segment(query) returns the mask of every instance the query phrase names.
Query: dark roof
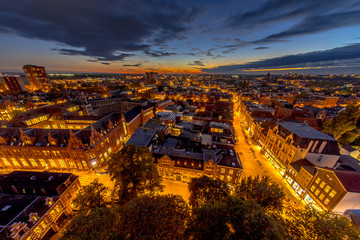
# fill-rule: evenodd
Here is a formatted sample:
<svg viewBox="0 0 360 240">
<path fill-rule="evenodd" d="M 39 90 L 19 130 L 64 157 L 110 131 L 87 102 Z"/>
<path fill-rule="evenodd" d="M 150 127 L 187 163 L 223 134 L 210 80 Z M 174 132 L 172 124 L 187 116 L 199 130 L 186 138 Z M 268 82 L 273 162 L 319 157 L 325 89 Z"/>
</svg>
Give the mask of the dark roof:
<svg viewBox="0 0 360 240">
<path fill-rule="evenodd" d="M 352 152 L 358 150 L 353 147 L 349 145 L 343 145 L 345 146 L 341 147 L 349 152 Z"/>
<path fill-rule="evenodd" d="M 148 147 L 149 144 L 157 132 L 158 131 L 153 129 L 137 128 L 133 134 L 127 142 L 126 145 L 135 145 L 139 147 L 142 146 Z"/>
<path fill-rule="evenodd" d="M 278 124 L 283 127 L 290 131 L 296 135 L 302 138 L 317 139 L 327 140 L 332 141 L 336 141 L 336 139 L 335 138 L 331 136 L 321 132 L 313 128 L 302 123 L 290 122 L 279 122 Z"/>
<path fill-rule="evenodd" d="M 331 171 L 335 172 L 334 173 L 340 181 L 344 188 L 349 192 L 360 192 L 360 172 L 343 170 L 336 170 L 332 169 Z"/>
<path fill-rule="evenodd" d="M 315 165 L 306 159 L 300 159 L 300 160 L 290 163 L 291 167 L 298 172 L 300 171 L 301 167 L 303 167 L 306 171 L 312 175 L 314 175 L 315 171 Z"/>
<path fill-rule="evenodd" d="M 356 171 L 360 171 L 360 161 L 353 157 L 348 155 L 340 155 L 340 157 L 338 161 L 339 165 L 337 168 L 338 169 L 349 169 Z"/>
<path fill-rule="evenodd" d="M 130 122 L 134 119 L 140 114 L 141 114 L 141 109 L 142 109 L 140 105 L 139 105 L 137 106 L 136 106 L 131 109 L 125 113 L 124 114 L 126 122 Z"/>
<path fill-rule="evenodd" d="M 63 189 L 63 185 L 68 179 L 72 182 L 79 178 L 71 173 L 45 172 L 19 171 L 15 171 L 9 174 L 0 175 L 0 187 L 4 193 L 14 193 L 13 187 L 17 187 L 16 188 L 19 193 L 25 189 L 25 194 L 36 195 L 57 195 L 61 193 L 67 188 Z M 45 189 L 46 194 L 40 190 Z"/>
</svg>

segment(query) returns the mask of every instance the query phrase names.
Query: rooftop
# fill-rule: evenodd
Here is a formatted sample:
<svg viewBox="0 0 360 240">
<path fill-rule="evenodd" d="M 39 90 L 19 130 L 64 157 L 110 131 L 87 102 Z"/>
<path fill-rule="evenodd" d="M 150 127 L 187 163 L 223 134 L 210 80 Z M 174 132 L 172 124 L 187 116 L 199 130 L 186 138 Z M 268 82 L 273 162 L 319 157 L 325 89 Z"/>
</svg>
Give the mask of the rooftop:
<svg viewBox="0 0 360 240">
<path fill-rule="evenodd" d="M 290 131 L 296 135 L 302 138 L 317 139 L 333 141 L 337 141 L 336 140 L 335 138 L 331 136 L 321 132 L 309 126 L 308 126 L 303 123 L 293 122 L 279 122 L 278 124 L 286 129 Z"/>
</svg>

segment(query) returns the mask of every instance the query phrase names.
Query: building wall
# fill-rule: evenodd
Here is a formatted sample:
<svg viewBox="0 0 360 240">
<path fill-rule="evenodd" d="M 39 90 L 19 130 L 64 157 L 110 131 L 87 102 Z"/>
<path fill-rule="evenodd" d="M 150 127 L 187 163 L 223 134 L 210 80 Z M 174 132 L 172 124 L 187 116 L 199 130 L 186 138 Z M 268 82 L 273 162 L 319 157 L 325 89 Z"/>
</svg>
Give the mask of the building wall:
<svg viewBox="0 0 360 240">
<path fill-rule="evenodd" d="M 346 191 L 341 184 L 334 173 L 332 171 L 328 171 L 324 169 L 317 169 L 317 171 L 309 185 L 309 189 L 308 192 L 311 197 L 319 206 L 325 210 L 329 210 L 330 211 L 335 208 L 338 203 L 343 197 L 345 195 Z"/>
</svg>

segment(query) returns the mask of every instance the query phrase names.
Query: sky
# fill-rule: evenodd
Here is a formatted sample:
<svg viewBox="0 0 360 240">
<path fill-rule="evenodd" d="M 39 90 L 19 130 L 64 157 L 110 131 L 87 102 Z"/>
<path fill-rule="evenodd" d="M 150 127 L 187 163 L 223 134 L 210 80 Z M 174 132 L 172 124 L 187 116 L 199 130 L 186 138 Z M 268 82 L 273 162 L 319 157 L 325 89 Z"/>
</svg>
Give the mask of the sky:
<svg viewBox="0 0 360 240">
<path fill-rule="evenodd" d="M 333 74 L 360 74 L 360 0 L 188 0 L 101 0 L 0 0 L 0 71 L 9 72 L 21 72 L 22 65 L 29 64 L 45 66 L 48 72 L 98 72 L 121 73 L 143 73 L 147 71 L 157 71 L 161 73 L 200 73 L 257 74 L 276 73 Z"/>
</svg>

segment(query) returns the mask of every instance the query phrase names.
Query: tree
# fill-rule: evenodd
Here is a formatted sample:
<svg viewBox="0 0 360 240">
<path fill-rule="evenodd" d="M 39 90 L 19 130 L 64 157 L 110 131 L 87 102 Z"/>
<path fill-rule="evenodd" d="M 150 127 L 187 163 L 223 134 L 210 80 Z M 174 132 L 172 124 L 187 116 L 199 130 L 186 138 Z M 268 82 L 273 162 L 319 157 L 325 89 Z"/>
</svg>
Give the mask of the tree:
<svg viewBox="0 0 360 240">
<path fill-rule="evenodd" d="M 229 239 L 245 239 L 249 240 L 266 239 L 283 239 L 284 235 L 284 231 L 283 227 L 265 213 L 265 210 L 258 204 L 253 200 L 247 200 L 243 201 L 236 197 L 234 198 L 229 198 L 227 203 L 229 210 L 229 223 L 232 229 L 232 233 Z"/>
<path fill-rule="evenodd" d="M 158 191 L 162 191 L 164 186 L 160 184 L 162 180 L 156 168 L 152 154 L 146 147 L 138 147 L 134 145 L 130 145 L 128 146 L 124 146 L 122 150 L 116 153 L 108 160 L 107 165 L 111 180 L 115 182 L 115 186 L 118 192 L 119 202 L 123 204 L 145 193 L 154 193 Z"/>
<path fill-rule="evenodd" d="M 191 206 L 195 207 L 205 203 L 207 201 L 218 201 L 225 198 L 230 195 L 230 189 L 226 182 L 222 181 L 223 180 L 217 179 L 213 180 L 207 176 L 203 176 L 199 178 L 192 178 L 188 184 L 188 188 L 190 193 L 189 202 Z"/>
<path fill-rule="evenodd" d="M 359 233 L 346 217 L 329 212 L 325 211 L 319 211 L 309 207 L 304 208 L 306 209 L 299 209 L 289 208 L 285 209 L 282 215 L 277 217 L 278 221 L 282 223 L 286 230 L 287 236 L 293 239 L 299 239 L 310 240 L 315 239 L 320 240 L 335 239 L 333 240 L 350 239 L 360 239 Z"/>
<path fill-rule="evenodd" d="M 239 198 L 244 200 L 253 199 L 262 207 L 267 210 L 281 210 L 283 205 L 283 200 L 285 195 L 281 188 L 280 188 L 278 184 L 270 180 L 269 176 L 265 176 L 261 177 L 257 176 L 254 178 L 250 177 L 244 178 L 240 181 L 240 183 L 235 186 L 235 196 L 239 197 Z"/>
<path fill-rule="evenodd" d="M 100 183 L 97 177 L 93 182 L 86 186 L 83 186 L 80 190 L 75 198 L 74 197 L 73 203 L 78 210 L 83 211 L 88 211 L 97 208 L 106 207 L 107 203 L 106 200 L 106 196 L 108 189 L 104 184 Z"/>
<path fill-rule="evenodd" d="M 184 239 L 185 225 L 190 216 L 188 204 L 178 195 L 159 195 L 155 196 L 145 195 L 131 201 L 124 205 L 121 211 L 121 231 L 124 238 L 131 239 L 140 239 L 155 240 L 160 239 L 169 240 Z"/>
<path fill-rule="evenodd" d="M 331 120 L 324 123 L 324 132 L 330 134 L 335 135 L 333 136 L 337 139 L 341 139 L 341 138 L 345 133 L 350 132 L 356 129 L 356 125 L 360 115 L 360 102 L 356 102 L 354 103 L 349 105 L 343 110 L 338 113 L 338 115 Z"/>
<path fill-rule="evenodd" d="M 215 202 L 208 202 L 198 207 L 193 208 L 192 215 L 187 232 L 187 236 L 189 239 L 200 240 L 206 240 L 211 239 L 215 240 L 232 239 L 247 239 L 251 240 L 264 239 L 283 239 L 284 233 L 283 227 L 265 213 L 264 209 L 253 200 L 242 200 L 236 197 L 229 197 L 221 201 Z"/>
<path fill-rule="evenodd" d="M 229 217 L 226 203 L 222 202 L 205 202 L 204 204 L 194 208 L 193 207 L 191 220 L 189 222 L 187 232 L 186 230 L 186 235 L 188 239 L 201 240 L 217 240 L 228 239 L 230 232 L 230 228 L 228 224 Z"/>
<path fill-rule="evenodd" d="M 116 208 L 97 208 L 88 213 L 81 212 L 76 215 L 62 233 L 60 237 L 61 240 L 81 240 L 85 239 L 90 240 L 96 240 L 100 239 L 103 240 L 118 239 L 119 232 L 119 216 L 118 212 Z"/>
</svg>

